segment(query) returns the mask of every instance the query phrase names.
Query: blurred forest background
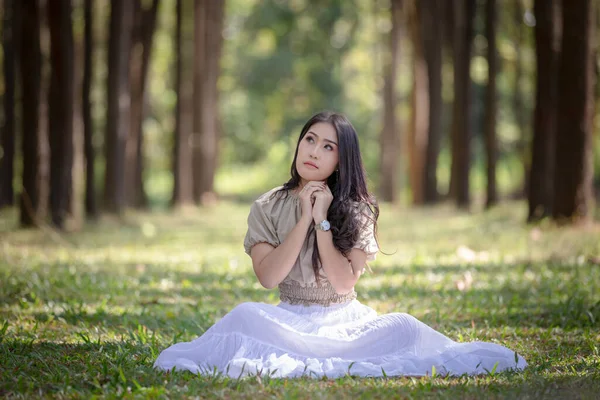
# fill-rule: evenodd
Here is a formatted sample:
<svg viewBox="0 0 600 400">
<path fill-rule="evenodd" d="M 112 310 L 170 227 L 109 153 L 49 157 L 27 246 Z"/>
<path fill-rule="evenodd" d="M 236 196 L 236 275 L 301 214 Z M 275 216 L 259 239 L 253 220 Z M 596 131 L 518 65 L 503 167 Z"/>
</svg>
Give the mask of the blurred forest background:
<svg viewBox="0 0 600 400">
<path fill-rule="evenodd" d="M 2 0 L 2 49 L 0 173 L 0 209 L 18 209 L 15 227 L 50 223 L 60 229 L 74 229 L 102 214 L 123 214 L 128 208 L 157 209 L 211 205 L 223 198 L 248 201 L 286 180 L 300 128 L 311 115 L 326 108 L 347 114 L 358 132 L 371 188 L 381 201 L 414 206 L 446 201 L 463 208 L 490 207 L 506 198 L 527 201 L 530 222 L 549 217 L 561 221 L 591 221 L 599 213 L 594 201 L 600 190 L 600 153 L 600 138 L 597 132 L 598 8 L 593 0 L 221 0 Z"/>
</svg>

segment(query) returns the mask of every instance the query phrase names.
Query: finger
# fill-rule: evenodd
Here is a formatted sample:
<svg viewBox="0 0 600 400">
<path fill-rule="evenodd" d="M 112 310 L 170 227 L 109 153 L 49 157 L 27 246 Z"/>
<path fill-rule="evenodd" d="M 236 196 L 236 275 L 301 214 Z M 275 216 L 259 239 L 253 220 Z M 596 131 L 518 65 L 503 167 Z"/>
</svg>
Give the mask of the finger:
<svg viewBox="0 0 600 400">
<path fill-rule="evenodd" d="M 311 188 L 307 188 L 305 192 L 306 196 L 311 196 L 317 191 L 323 190 L 321 188 L 317 187 L 309 187 Z"/>
<path fill-rule="evenodd" d="M 324 183 L 320 181 L 310 181 L 312 182 L 308 182 L 305 186 L 305 188 L 316 187 L 323 187 L 324 185 Z"/>
</svg>

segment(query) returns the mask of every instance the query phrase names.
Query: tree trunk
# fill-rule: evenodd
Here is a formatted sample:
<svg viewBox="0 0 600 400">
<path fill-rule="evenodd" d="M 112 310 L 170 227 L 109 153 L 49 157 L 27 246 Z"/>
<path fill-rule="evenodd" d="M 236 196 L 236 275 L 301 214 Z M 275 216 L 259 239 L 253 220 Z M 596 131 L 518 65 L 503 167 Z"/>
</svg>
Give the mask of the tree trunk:
<svg viewBox="0 0 600 400">
<path fill-rule="evenodd" d="M 470 204 L 469 175 L 470 171 L 470 154 L 471 128 L 470 119 L 471 97 L 471 87 L 470 70 L 473 35 L 473 23 L 475 11 L 475 0 L 454 0 L 454 22 L 455 26 L 454 47 L 454 92 L 453 115 L 451 142 L 452 158 L 450 188 L 450 194 L 456 201 L 458 206 L 462 208 L 468 208 Z"/>
<path fill-rule="evenodd" d="M 206 34 L 206 0 L 194 0 L 194 68 L 193 83 L 194 89 L 193 100 L 194 104 L 193 123 L 193 136 L 192 140 L 193 148 L 193 163 L 194 183 L 193 188 L 195 203 L 201 203 L 202 189 L 202 169 L 206 168 L 202 146 L 202 135 L 203 121 L 204 101 L 203 90 L 206 65 L 206 42 L 205 38 Z"/>
<path fill-rule="evenodd" d="M 172 205 L 176 207 L 192 204 L 194 200 L 193 195 L 192 154 L 189 144 L 192 133 L 193 107 L 193 91 L 189 83 L 193 78 L 191 72 L 192 59 L 188 55 L 192 53 L 191 43 L 185 39 L 189 35 L 184 35 L 189 22 L 188 13 L 183 10 L 183 0 L 176 0 L 175 52 L 175 70 L 176 94 L 174 143 L 173 166 L 174 185 L 172 199 Z"/>
<path fill-rule="evenodd" d="M 214 177 L 216 170 L 217 162 L 219 131 L 219 115 L 217 82 L 220 72 L 220 58 L 222 43 L 222 34 L 224 11 L 224 1 L 216 1 L 196 0 L 195 7 L 195 51 L 194 100 L 195 106 L 194 131 L 195 135 L 194 139 L 194 196 L 197 203 L 206 204 L 215 201 L 214 186 Z"/>
<path fill-rule="evenodd" d="M 408 149 L 411 191 L 413 204 L 419 205 L 424 203 L 424 187 L 425 179 L 424 170 L 428 140 L 430 113 L 429 87 L 427 66 L 424 51 L 424 30 L 432 28 L 428 26 L 423 28 L 423 8 L 431 8 L 431 1 L 424 1 L 411 2 L 411 12 L 410 25 L 413 47 L 413 82 L 411 116 L 411 128 L 409 134 L 409 144 Z"/>
<path fill-rule="evenodd" d="M 47 5 L 48 20 L 50 32 L 51 66 L 50 87 L 48 94 L 50 162 L 50 207 L 52 222 L 57 228 L 62 229 L 69 212 L 70 197 L 72 193 L 73 143 L 73 51 L 74 47 L 71 18 L 71 0 L 63 0 L 56 2 L 50 1 Z"/>
<path fill-rule="evenodd" d="M 445 0 L 432 0 L 424 1 L 417 1 L 421 17 L 420 24 L 427 70 L 427 77 L 429 93 L 429 115 L 427 141 L 423 178 L 423 199 L 424 203 L 432 204 L 438 201 L 437 174 L 437 166 L 441 142 L 442 90 L 442 80 L 441 73 L 442 63 L 443 27 L 439 23 L 443 18 L 441 2 Z"/>
<path fill-rule="evenodd" d="M 1 150 L 0 161 L 0 209 L 6 206 L 10 206 L 14 205 L 14 190 L 13 185 L 15 170 L 14 171 L 15 155 L 15 138 L 16 134 L 15 121 L 15 115 L 16 69 L 18 53 L 19 39 L 19 22 L 18 8 L 20 8 L 20 0 L 4 0 L 4 17 L 2 29 L 3 43 L 4 91 L 3 99 L 4 121 L 0 145 Z"/>
<path fill-rule="evenodd" d="M 523 38 L 524 32 L 523 14 L 524 14 L 522 0 L 514 0 L 514 10 L 515 42 L 514 46 L 515 50 L 515 70 L 513 88 L 513 113 L 519 137 L 517 150 L 521 158 L 523 165 L 523 186 L 518 197 L 527 196 L 529 185 L 529 173 L 531 166 L 530 152 L 528 149 L 528 144 L 530 140 L 528 133 L 529 131 L 525 117 L 525 109 L 523 101 L 523 88 L 522 79 L 523 75 L 522 56 L 522 49 L 526 44 Z"/>
<path fill-rule="evenodd" d="M 110 31 L 108 55 L 107 119 L 106 124 L 106 139 L 105 143 L 106 157 L 104 204 L 107 211 L 119 214 L 123 212 L 126 205 L 126 183 L 123 172 L 125 167 L 125 147 L 130 125 L 130 95 L 128 62 L 131 43 L 131 32 L 133 20 L 133 1 L 111 0 Z"/>
<path fill-rule="evenodd" d="M 48 99 L 51 76 L 50 62 L 45 62 L 50 54 L 50 35 L 47 17 L 47 1 L 43 0 L 38 3 L 39 8 L 40 36 L 40 47 L 42 58 L 40 89 L 39 96 L 40 100 L 39 107 L 38 136 L 38 156 L 39 160 L 38 185 L 38 192 L 39 204 L 37 213 L 39 220 L 45 220 L 48 213 L 49 203 L 50 181 L 50 156 L 49 133 L 49 112 Z"/>
<path fill-rule="evenodd" d="M 143 208 L 147 206 L 148 202 L 143 183 L 143 122 L 145 113 L 144 98 L 150 54 L 152 46 L 152 38 L 155 30 L 158 5 L 158 0 L 153 0 L 150 8 L 146 10 L 142 9 L 141 0 L 134 0 L 135 13 L 135 20 L 130 58 L 131 106 L 131 130 L 127 140 L 126 155 L 126 181 L 128 204 L 138 208 Z"/>
<path fill-rule="evenodd" d="M 595 43 L 595 23 L 596 15 L 593 0 L 563 0 L 562 4 L 563 21 L 561 52 L 559 58 L 558 109 L 555 156 L 556 158 L 553 217 L 557 220 L 585 221 L 593 217 L 593 126 L 595 73 L 594 69 Z"/>
<path fill-rule="evenodd" d="M 559 4 L 557 0 L 536 0 L 534 4 L 536 23 L 535 29 L 536 57 L 537 70 L 536 77 L 536 103 L 534 113 L 534 127 L 531 154 L 531 164 L 528 193 L 528 222 L 534 222 L 552 214 L 555 139 L 556 131 L 557 96 L 558 57 L 560 43 L 560 23 Z"/>
<path fill-rule="evenodd" d="M 71 216 L 72 225 L 74 229 L 81 227 L 85 220 L 84 200 L 85 196 L 85 162 L 84 143 L 83 110 L 83 98 L 82 94 L 83 81 L 84 35 L 74 30 L 73 66 L 74 64 L 73 85 L 73 154 L 72 179 L 72 187 L 69 212 Z M 84 12 L 84 3 L 79 3 L 72 6 L 79 11 Z M 81 23 L 86 23 L 82 19 Z M 81 28 L 85 29 L 82 24 Z"/>
<path fill-rule="evenodd" d="M 438 0 L 437 4 L 440 11 L 440 19 L 438 24 L 438 29 L 441 29 L 442 33 L 442 47 L 446 49 L 449 54 L 453 54 L 454 38 L 456 31 L 454 11 L 455 1 L 462 1 L 460 0 Z"/>
<path fill-rule="evenodd" d="M 391 12 L 392 26 L 389 38 L 389 51 L 384 62 L 384 86 L 383 90 L 384 110 L 384 120 L 383 129 L 380 140 L 381 166 L 380 198 L 384 201 L 392 202 L 396 201 L 398 192 L 397 184 L 398 180 L 398 156 L 400 153 L 400 138 L 397 120 L 395 115 L 396 101 L 395 87 L 399 53 L 399 42 L 401 19 L 402 5 L 401 0 L 391 0 Z"/>
<path fill-rule="evenodd" d="M 39 157 L 39 117 L 41 78 L 40 22 L 40 12 L 38 0 L 20 0 L 21 7 L 21 38 L 20 61 L 20 76 L 22 91 L 22 154 L 23 158 L 22 191 L 20 197 L 20 221 L 22 226 L 33 226 L 38 223 L 37 218 L 39 203 L 39 174 L 40 170 Z"/>
<path fill-rule="evenodd" d="M 94 48 L 93 27 L 93 0 L 85 0 L 84 7 L 84 66 L 82 90 L 82 108 L 84 135 L 84 148 L 86 172 L 85 185 L 85 212 L 87 217 L 91 219 L 95 219 L 98 213 L 96 200 L 95 179 L 95 153 L 93 143 L 93 129 L 91 95 L 91 91 L 93 71 L 93 65 L 92 56 Z"/>
<path fill-rule="evenodd" d="M 497 147 L 496 138 L 496 114 L 497 92 L 496 88 L 497 66 L 496 22 L 496 0 L 486 0 L 485 18 L 486 22 L 485 27 L 487 42 L 488 82 L 487 83 L 485 103 L 485 135 L 487 184 L 486 197 L 486 208 L 490 208 L 496 204 L 498 200 L 496 177 Z"/>
</svg>

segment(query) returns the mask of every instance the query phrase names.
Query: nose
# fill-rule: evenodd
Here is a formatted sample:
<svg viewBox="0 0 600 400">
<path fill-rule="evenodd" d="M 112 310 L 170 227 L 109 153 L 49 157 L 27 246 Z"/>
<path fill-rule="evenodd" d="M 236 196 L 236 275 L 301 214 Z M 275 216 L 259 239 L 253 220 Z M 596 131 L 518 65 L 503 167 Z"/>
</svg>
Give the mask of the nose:
<svg viewBox="0 0 600 400">
<path fill-rule="evenodd" d="M 309 154 L 310 158 L 317 159 L 318 157 L 318 146 L 313 146 Z"/>
</svg>

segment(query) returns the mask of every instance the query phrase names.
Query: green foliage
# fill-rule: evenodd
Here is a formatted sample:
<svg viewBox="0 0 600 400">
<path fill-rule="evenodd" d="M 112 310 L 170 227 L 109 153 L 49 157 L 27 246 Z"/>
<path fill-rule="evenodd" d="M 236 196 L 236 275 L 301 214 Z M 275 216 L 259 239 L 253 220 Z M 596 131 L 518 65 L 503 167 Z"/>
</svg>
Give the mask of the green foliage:
<svg viewBox="0 0 600 400">
<path fill-rule="evenodd" d="M 382 249 L 391 255 L 380 254 L 372 265 L 373 273 L 363 276 L 356 287 L 360 300 L 382 313 L 405 311 L 457 341 L 483 340 L 503 344 L 523 355 L 531 366 L 520 374 L 491 372 L 485 376 L 397 378 L 362 379 L 350 375 L 336 380 L 304 379 L 272 379 L 265 376 L 239 380 L 218 375 L 198 376 L 188 373 L 162 374 L 151 369 L 157 354 L 171 343 L 194 339 L 241 301 L 278 302 L 277 292 L 262 289 L 253 275 L 249 257 L 243 253 L 242 243 L 249 204 L 224 202 L 215 207 L 172 214 L 128 214 L 123 221 L 104 219 L 76 233 L 60 235 L 40 230 L 17 230 L 17 212 L 3 212 L 0 217 L 0 395 L 4 397 L 120 397 L 167 398 L 186 397 L 221 398 L 225 397 L 356 398 L 424 397 L 447 398 L 562 398 L 566 397 L 593 398 L 600 390 L 600 352 L 598 330 L 600 326 L 600 246 L 597 229 L 579 230 L 574 228 L 558 229 L 551 225 L 524 227 L 525 208 L 523 203 L 508 203 L 484 214 L 456 214 L 451 206 L 405 211 L 383 204 L 379 232 Z"/>
<path fill-rule="evenodd" d="M 225 197 L 234 193 L 258 193 L 271 183 L 284 181 L 300 127 L 314 113 L 323 109 L 333 109 L 346 113 L 359 133 L 363 156 L 373 189 L 377 188 L 379 169 L 379 136 L 382 125 L 382 60 L 386 52 L 386 40 L 390 26 L 389 1 L 301 0 L 227 0 L 220 76 L 218 82 L 222 131 L 216 187 Z M 174 55 L 175 0 L 162 0 L 160 4 L 148 79 L 148 115 L 144 123 L 145 176 L 152 204 L 166 205 L 172 183 L 171 168 L 174 122 Z M 521 140 L 529 141 L 531 137 L 535 67 L 532 26 L 523 25 L 523 43 L 520 47 L 522 59 L 523 77 L 520 85 L 524 96 L 525 135 L 521 134 L 513 105 L 513 95 L 517 48 L 515 41 L 517 27 L 512 5 L 499 8 L 498 41 L 500 68 L 498 83 L 499 184 L 501 194 L 510 193 L 521 186 L 522 176 Z M 471 124 L 473 131 L 473 190 L 476 196 L 485 188 L 484 149 L 482 143 L 483 99 L 487 70 L 485 55 L 487 43 L 483 35 L 483 3 L 479 4 L 471 72 L 473 80 L 473 109 Z M 105 119 L 106 62 L 109 4 L 97 1 L 94 15 L 96 44 L 93 93 L 95 140 L 98 157 L 98 188 L 103 186 L 103 142 Z M 400 46 L 397 89 L 399 103 L 396 111 L 402 137 L 408 135 L 410 112 L 410 92 L 413 84 L 411 42 L 405 29 Z M 449 178 L 450 162 L 448 155 L 451 106 L 453 96 L 451 59 L 445 58 L 443 70 L 445 108 L 443 112 L 443 144 L 438 173 L 442 194 Z M 184 59 L 190 69 L 193 61 L 193 2 L 184 2 Z M 75 38 L 82 41 L 82 13 L 78 8 L 74 14 Z M 408 158 L 403 140 L 398 156 L 405 172 Z M 404 174 L 401 178 L 403 190 L 402 198 L 408 198 L 409 188 Z M 272 164 L 274 149 L 278 151 L 284 162 Z M 526 1 L 524 11 L 531 13 L 532 1 Z M 600 171 L 600 157 L 596 157 L 596 171 Z M 254 183 L 245 180 L 258 178 Z M 600 141 L 596 134 L 596 148 Z"/>
<path fill-rule="evenodd" d="M 225 154 L 225 159 L 235 162 L 252 162 L 266 156 L 266 151 L 273 142 L 297 135 L 302 124 L 315 112 L 324 109 L 343 110 L 343 87 L 341 68 L 342 60 L 351 47 L 358 22 L 358 9 L 350 2 L 339 0 L 320 2 L 303 0 L 290 2 L 270 0 L 252 3 L 251 9 L 240 16 L 231 5 L 228 33 L 223 58 L 223 79 L 225 83 L 222 106 L 225 130 L 231 151 Z"/>
</svg>

